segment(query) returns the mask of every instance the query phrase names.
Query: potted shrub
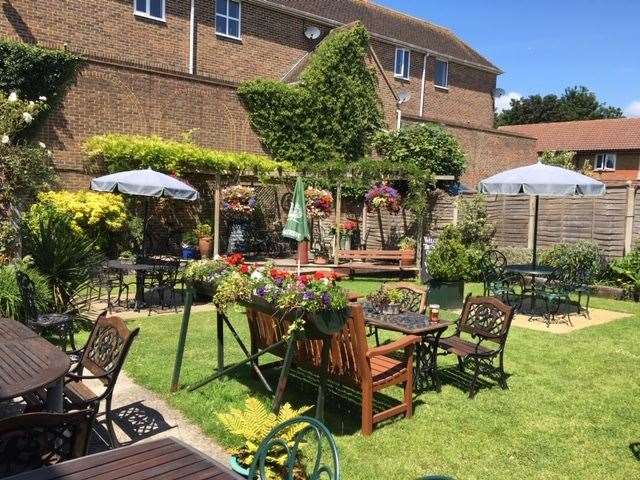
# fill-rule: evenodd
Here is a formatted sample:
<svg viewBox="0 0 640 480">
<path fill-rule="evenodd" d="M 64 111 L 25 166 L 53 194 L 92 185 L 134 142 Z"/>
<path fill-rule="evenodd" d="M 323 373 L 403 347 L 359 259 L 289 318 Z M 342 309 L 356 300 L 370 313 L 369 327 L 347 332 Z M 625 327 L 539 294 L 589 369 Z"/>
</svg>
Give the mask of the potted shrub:
<svg viewBox="0 0 640 480">
<path fill-rule="evenodd" d="M 384 287 L 370 294 L 366 298 L 370 305 L 376 312 L 388 315 L 396 315 L 400 313 L 402 308 L 401 306 L 405 298 L 405 293 L 399 289 L 385 289 Z"/>
<path fill-rule="evenodd" d="M 350 219 L 347 219 L 342 222 L 341 227 L 340 237 L 339 241 L 341 250 L 351 250 L 352 246 L 352 238 L 354 234 L 358 231 L 358 222 Z M 331 233 L 335 238 L 336 232 L 335 226 L 331 228 Z"/>
<path fill-rule="evenodd" d="M 416 248 L 417 244 L 416 240 L 410 237 L 403 237 L 398 244 L 399 250 L 403 253 L 400 262 L 400 266 L 410 266 L 415 265 L 416 257 Z"/>
<path fill-rule="evenodd" d="M 183 235 L 182 244 L 182 259 L 195 259 L 197 254 L 196 243 L 197 245 L 197 239 L 196 235 L 192 232 L 188 232 Z"/>
<path fill-rule="evenodd" d="M 464 295 L 464 278 L 467 270 L 468 256 L 465 248 L 461 241 L 459 232 L 454 228 L 447 227 L 444 231 L 427 257 L 427 272 L 431 279 L 429 283 L 429 303 L 438 304 L 444 309 L 461 308 L 463 303 Z"/>
<path fill-rule="evenodd" d="M 221 193 L 223 212 L 227 220 L 229 228 L 227 253 L 232 253 L 245 251 L 247 244 L 249 224 L 257 205 L 257 200 L 255 188 L 241 185 L 235 185 L 223 189 Z"/>
<path fill-rule="evenodd" d="M 198 240 L 198 245 L 201 257 L 202 259 L 210 258 L 213 249 L 213 245 L 212 230 L 211 226 L 205 223 L 198 223 L 195 228 L 193 233 L 194 233 Z"/>
<path fill-rule="evenodd" d="M 236 473 L 247 478 L 254 458 L 263 439 L 279 424 L 302 415 L 309 410 L 309 406 L 296 410 L 286 403 L 277 416 L 261 402 L 254 398 L 248 398 L 245 402 L 245 407 L 243 411 L 234 408 L 228 413 L 218 415 L 219 420 L 228 432 L 238 440 L 237 447 L 231 450 L 233 455 L 230 460 L 230 466 Z M 287 449 L 293 450 L 296 435 L 300 430 L 293 429 L 280 439 L 288 445 L 270 448 L 270 453 L 266 460 L 269 478 L 286 478 L 286 467 L 288 455 Z M 299 479 L 306 478 L 302 462 L 301 454 L 295 469 L 294 478 Z"/>
</svg>

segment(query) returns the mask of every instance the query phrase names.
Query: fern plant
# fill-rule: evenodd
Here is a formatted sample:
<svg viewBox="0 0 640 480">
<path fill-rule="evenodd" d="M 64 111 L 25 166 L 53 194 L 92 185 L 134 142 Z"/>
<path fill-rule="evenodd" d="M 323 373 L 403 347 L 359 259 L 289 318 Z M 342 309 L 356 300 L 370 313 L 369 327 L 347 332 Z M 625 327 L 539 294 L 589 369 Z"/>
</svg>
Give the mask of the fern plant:
<svg viewBox="0 0 640 480">
<path fill-rule="evenodd" d="M 245 402 L 245 410 L 235 408 L 224 414 L 218 414 L 218 418 L 229 433 L 241 440 L 241 446 L 232 451 L 241 464 L 248 468 L 252 463 L 263 439 L 279 424 L 302 415 L 311 407 L 303 407 L 299 409 L 293 409 L 290 404 L 285 404 L 277 415 L 273 413 L 260 401 L 254 398 L 248 398 Z M 283 474 L 288 459 L 286 450 L 283 448 L 271 450 L 267 460 L 269 479 L 277 480 L 283 478 L 287 478 Z M 297 434 L 301 431 L 302 428 L 292 428 L 284 432 L 280 438 L 292 449 Z M 301 468 L 295 478 L 305 478 Z M 299 457 L 298 462 L 303 461 Z"/>
</svg>

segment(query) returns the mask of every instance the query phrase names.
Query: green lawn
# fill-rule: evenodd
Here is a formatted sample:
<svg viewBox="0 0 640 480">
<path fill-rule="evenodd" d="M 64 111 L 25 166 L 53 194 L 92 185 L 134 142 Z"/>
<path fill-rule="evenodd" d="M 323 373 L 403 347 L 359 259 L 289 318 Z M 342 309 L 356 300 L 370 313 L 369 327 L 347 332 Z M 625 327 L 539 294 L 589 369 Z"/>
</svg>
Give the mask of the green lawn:
<svg viewBox="0 0 640 480">
<path fill-rule="evenodd" d="M 473 402 L 445 373 L 442 394 L 429 391 L 416 397 L 414 419 L 399 419 L 378 425 L 371 437 L 363 438 L 358 429 L 360 413 L 356 405 L 329 396 L 327 419 L 338 443 L 345 480 L 394 479 L 414 480 L 427 473 L 447 474 L 462 480 L 481 479 L 640 479 L 640 461 L 632 454 L 633 444 L 640 444 L 640 307 L 631 303 L 594 298 L 592 306 L 633 313 L 634 317 L 578 331 L 568 335 L 558 335 L 513 327 L 507 346 L 506 361 L 510 390 L 482 389 Z M 217 421 L 216 414 L 242 404 L 247 396 L 256 395 L 268 401 L 265 391 L 244 369 L 225 381 L 217 381 L 195 392 L 168 393 L 181 316 L 148 316 L 129 322 L 142 328 L 126 366 L 126 371 L 139 383 L 158 393 L 221 444 L 229 446 L 233 443 Z M 214 314 L 210 312 L 193 314 L 183 368 L 182 382 L 189 385 L 214 371 L 216 358 Z M 297 406 L 313 403 L 313 390 L 293 381 L 285 399 Z M 348 288 L 365 293 L 379 287 L 376 281 L 347 282 Z M 238 360 L 243 356 L 228 335 L 226 361 Z M 246 322 L 237 311 L 232 317 L 240 335 L 248 337 Z M 445 368 L 454 365 L 451 359 L 440 363 Z"/>
</svg>

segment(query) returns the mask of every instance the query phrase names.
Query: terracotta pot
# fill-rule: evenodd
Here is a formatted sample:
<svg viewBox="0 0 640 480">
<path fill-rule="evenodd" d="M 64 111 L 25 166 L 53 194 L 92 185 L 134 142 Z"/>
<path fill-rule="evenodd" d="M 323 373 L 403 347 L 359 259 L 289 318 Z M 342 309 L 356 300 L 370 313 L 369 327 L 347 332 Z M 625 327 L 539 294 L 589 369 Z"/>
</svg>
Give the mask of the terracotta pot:
<svg viewBox="0 0 640 480">
<path fill-rule="evenodd" d="M 198 241 L 198 245 L 201 257 L 202 259 L 210 258 L 212 253 L 213 247 L 213 241 L 212 237 L 201 237 Z"/>
<path fill-rule="evenodd" d="M 416 259 L 416 255 L 414 250 L 401 250 L 401 254 L 400 265 L 403 266 L 414 266 L 415 264 Z"/>
<path fill-rule="evenodd" d="M 321 265 L 326 265 L 328 262 L 327 258 L 320 256 L 316 256 L 314 259 L 314 264 Z"/>
</svg>

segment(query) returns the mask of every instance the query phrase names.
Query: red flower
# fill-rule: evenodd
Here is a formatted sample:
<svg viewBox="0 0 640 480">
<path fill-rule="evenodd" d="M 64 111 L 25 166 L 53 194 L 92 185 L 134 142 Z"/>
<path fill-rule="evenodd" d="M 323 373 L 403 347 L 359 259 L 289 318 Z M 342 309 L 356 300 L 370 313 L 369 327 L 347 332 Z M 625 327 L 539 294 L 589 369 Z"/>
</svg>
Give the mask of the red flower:
<svg viewBox="0 0 640 480">
<path fill-rule="evenodd" d="M 307 285 L 312 279 L 312 277 L 308 275 L 301 275 L 298 277 L 298 281 L 305 285 Z"/>
<path fill-rule="evenodd" d="M 226 258 L 226 262 L 231 266 L 236 266 L 240 265 L 244 263 L 244 258 L 242 254 L 238 253 L 230 255 Z"/>
<path fill-rule="evenodd" d="M 272 279 L 276 280 L 277 279 L 283 280 L 289 277 L 289 272 L 275 268 L 272 268 L 269 273 Z"/>
<path fill-rule="evenodd" d="M 244 264 L 240 265 L 240 272 L 244 274 L 248 274 L 250 272 L 250 268 L 249 265 L 242 263 Z"/>
<path fill-rule="evenodd" d="M 336 281 L 339 277 L 335 272 L 331 271 L 325 272 L 321 271 L 317 271 L 314 275 L 314 279 L 316 280 L 320 280 L 327 279 L 331 281 Z"/>
</svg>

